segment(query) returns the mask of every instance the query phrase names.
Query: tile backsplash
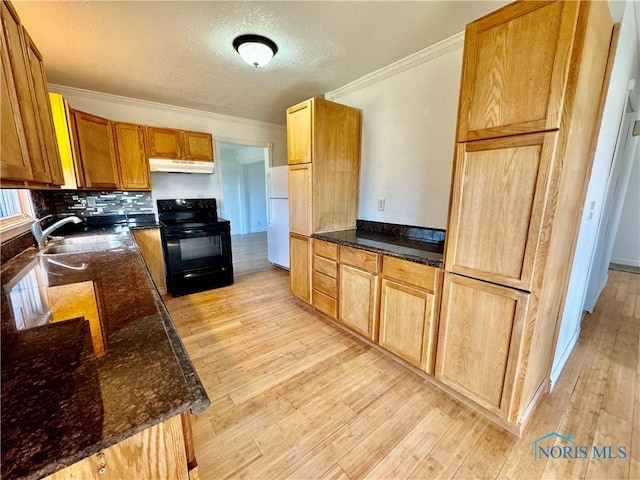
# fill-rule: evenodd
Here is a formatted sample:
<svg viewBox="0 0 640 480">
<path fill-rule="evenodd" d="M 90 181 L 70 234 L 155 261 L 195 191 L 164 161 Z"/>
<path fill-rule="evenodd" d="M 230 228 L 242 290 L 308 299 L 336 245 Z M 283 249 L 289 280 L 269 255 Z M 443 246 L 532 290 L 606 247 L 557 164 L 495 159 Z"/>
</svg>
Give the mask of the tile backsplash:
<svg viewBox="0 0 640 480">
<path fill-rule="evenodd" d="M 37 211 L 59 214 L 72 214 L 83 217 L 115 215 L 153 214 L 153 204 L 151 192 L 123 192 L 119 191 L 109 192 L 63 191 L 40 192 L 34 199 Z"/>
</svg>

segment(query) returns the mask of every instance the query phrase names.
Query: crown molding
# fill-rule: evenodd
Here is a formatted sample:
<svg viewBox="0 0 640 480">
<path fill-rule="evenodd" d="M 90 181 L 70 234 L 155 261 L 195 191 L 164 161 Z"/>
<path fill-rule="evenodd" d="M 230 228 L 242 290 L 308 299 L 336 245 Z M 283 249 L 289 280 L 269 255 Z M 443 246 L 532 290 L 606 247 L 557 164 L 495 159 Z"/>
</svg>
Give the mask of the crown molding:
<svg viewBox="0 0 640 480">
<path fill-rule="evenodd" d="M 325 98 L 332 100 L 346 95 L 394 76 L 462 47 L 464 43 L 464 32 L 461 32 L 446 39 L 380 69 L 364 76 L 344 86 L 332 91 L 326 93 Z"/>
<path fill-rule="evenodd" d="M 87 99 L 102 101 L 123 105 L 146 108 L 173 113 L 178 113 L 212 119 L 229 122 L 232 122 L 254 127 L 258 126 L 262 127 L 275 128 L 285 130 L 286 126 L 278 124 L 222 114 L 189 108 L 132 98 L 73 87 L 49 83 L 48 86 L 51 91 L 64 95 L 71 95 Z"/>
</svg>

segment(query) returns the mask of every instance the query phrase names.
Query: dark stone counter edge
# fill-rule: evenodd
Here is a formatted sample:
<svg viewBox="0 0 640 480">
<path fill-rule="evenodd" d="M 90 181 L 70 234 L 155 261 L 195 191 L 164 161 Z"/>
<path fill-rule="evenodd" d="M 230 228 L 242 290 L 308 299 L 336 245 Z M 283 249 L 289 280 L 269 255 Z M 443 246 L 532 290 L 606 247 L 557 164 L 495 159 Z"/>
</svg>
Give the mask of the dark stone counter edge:
<svg viewBox="0 0 640 480">
<path fill-rule="evenodd" d="M 424 252 L 429 255 L 429 257 L 407 254 L 394 251 L 395 248 L 407 248 L 405 247 L 398 247 L 392 244 L 389 244 L 389 249 L 378 248 L 362 244 L 341 239 L 337 239 L 329 235 L 324 235 L 323 233 L 314 233 L 310 237 L 336 244 L 360 249 L 374 253 L 378 253 L 397 258 L 438 268 L 443 268 L 443 263 L 442 254 L 430 252 Z M 331 232 L 326 232 L 330 235 Z M 428 258 L 433 256 L 435 258 Z"/>
<path fill-rule="evenodd" d="M 186 384 L 192 395 L 192 399 L 186 399 L 182 405 L 135 427 L 101 441 L 74 454 L 60 459 L 54 462 L 24 478 L 24 480 L 39 480 L 57 471 L 61 470 L 110 447 L 147 429 L 185 412 L 200 413 L 207 409 L 210 405 L 210 400 L 200 380 L 174 324 L 150 275 L 140 251 L 136 246 L 136 252 L 143 268 L 148 286 L 151 290 L 160 317 L 169 341 L 185 379 Z M 141 228 L 158 228 L 150 225 Z M 135 239 L 131 236 L 131 241 L 135 243 Z"/>
</svg>

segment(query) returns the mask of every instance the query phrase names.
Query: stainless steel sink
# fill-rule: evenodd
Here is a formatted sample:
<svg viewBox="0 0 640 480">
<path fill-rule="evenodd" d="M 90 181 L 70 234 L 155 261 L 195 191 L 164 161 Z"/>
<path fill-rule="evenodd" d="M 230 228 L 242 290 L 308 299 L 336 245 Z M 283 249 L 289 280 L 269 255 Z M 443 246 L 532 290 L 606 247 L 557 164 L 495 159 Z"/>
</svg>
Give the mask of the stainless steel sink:
<svg viewBox="0 0 640 480">
<path fill-rule="evenodd" d="M 40 251 L 40 254 L 45 255 L 65 254 L 91 252 L 112 250 L 122 246 L 122 241 L 120 235 L 114 234 L 106 234 L 104 235 L 97 235 L 70 237 L 52 241 L 44 249 Z"/>
</svg>

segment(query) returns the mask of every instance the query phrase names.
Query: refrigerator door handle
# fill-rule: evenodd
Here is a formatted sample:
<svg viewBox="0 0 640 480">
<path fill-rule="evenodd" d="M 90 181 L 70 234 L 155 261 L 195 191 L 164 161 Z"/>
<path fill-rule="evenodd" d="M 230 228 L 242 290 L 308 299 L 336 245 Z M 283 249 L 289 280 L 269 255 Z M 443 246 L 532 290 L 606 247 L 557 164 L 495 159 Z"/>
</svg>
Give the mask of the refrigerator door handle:
<svg viewBox="0 0 640 480">
<path fill-rule="evenodd" d="M 268 222 L 269 226 L 272 222 L 271 199 L 271 174 L 267 172 L 267 212 Z"/>
</svg>

